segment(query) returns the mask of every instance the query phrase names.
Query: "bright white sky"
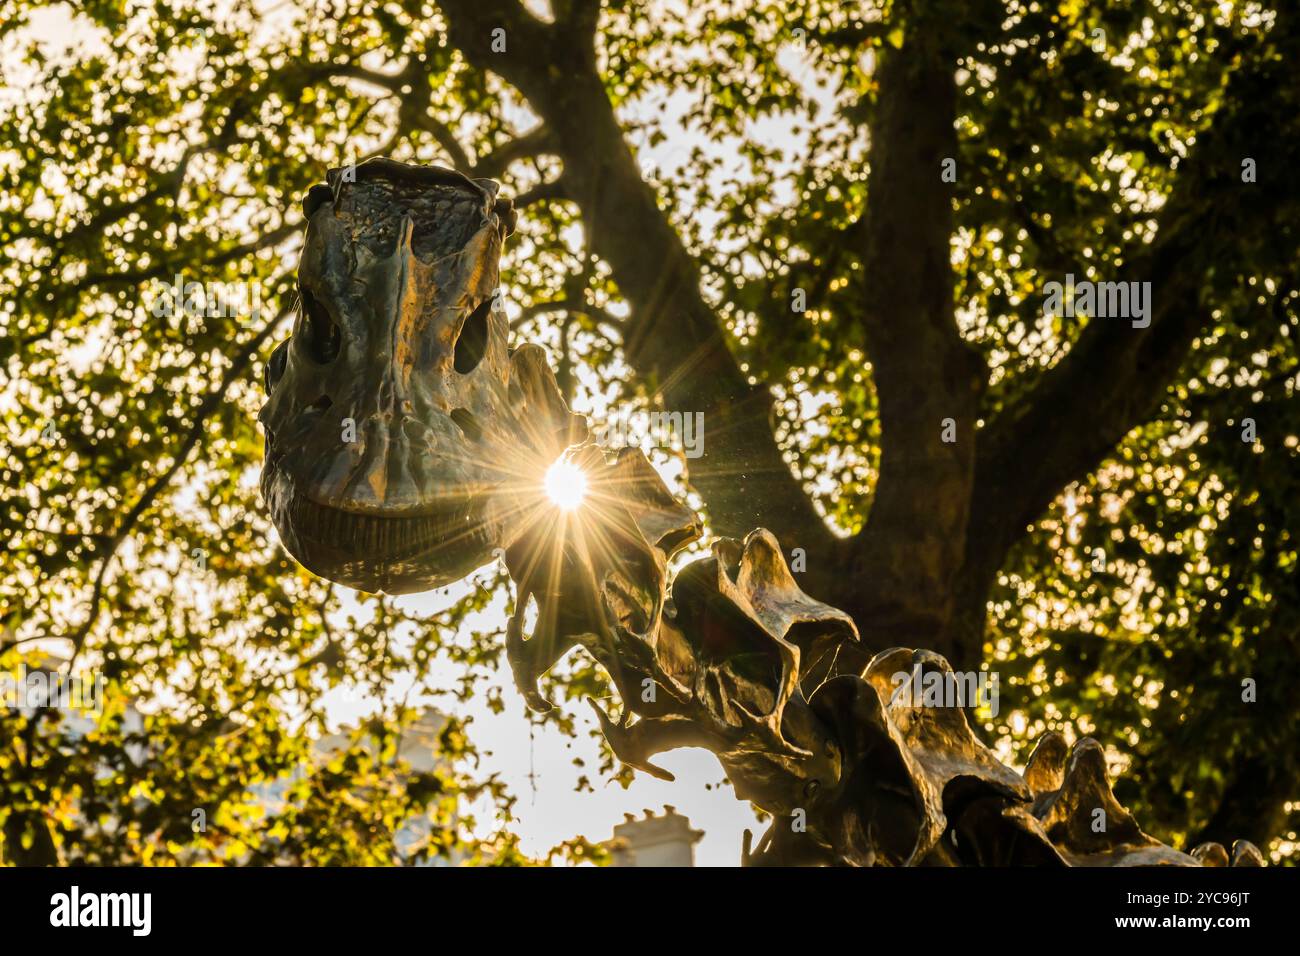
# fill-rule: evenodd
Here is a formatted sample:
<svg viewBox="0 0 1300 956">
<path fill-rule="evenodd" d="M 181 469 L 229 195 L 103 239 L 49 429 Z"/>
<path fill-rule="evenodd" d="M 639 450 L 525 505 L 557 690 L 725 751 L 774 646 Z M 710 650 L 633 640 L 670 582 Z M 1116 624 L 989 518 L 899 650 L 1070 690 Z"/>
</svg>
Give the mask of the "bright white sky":
<svg viewBox="0 0 1300 956">
<path fill-rule="evenodd" d="M 656 762 L 677 776 L 673 783 L 661 781 L 639 773 L 629 790 L 603 782 L 596 770 L 600 756 L 595 742 L 585 735 L 596 724 L 586 704 L 569 704 L 582 730 L 575 740 L 549 727 L 537 727 L 531 741 L 523 704 L 506 665 L 490 676 L 488 686 L 500 687 L 507 707 L 498 715 L 491 712 L 481 695 L 454 713 L 473 720 L 468 732 L 477 746 L 487 754 L 475 775 L 500 773 L 518 799 L 515 810 L 519 822 L 512 828 L 521 836 L 524 852 L 539 854 L 578 833 L 594 840 L 608 839 L 626 812 L 641 816 L 646 808 L 659 813 L 665 804 L 673 806 L 706 834 L 696 848 L 697 865 L 738 866 L 743 829 L 763 831 L 748 804 L 736 799 L 729 786 L 719 787 L 724 774 L 714 755 L 702 750 L 683 750 L 661 755 Z M 329 701 L 331 715 L 348 724 L 370 711 L 371 703 L 337 691 Z M 446 605 L 462 588 L 398 599 L 405 610 L 431 612 Z M 504 627 L 504 601 L 466 623 L 469 628 Z M 584 772 L 594 783 L 596 792 L 575 793 L 575 784 Z M 447 664 L 434 668 L 434 684 L 444 675 L 448 683 L 458 672 Z M 486 802 L 473 808 L 480 818 L 489 818 L 491 808 Z M 587 764 L 581 770 L 571 763 L 576 755 Z M 436 704 L 446 712 L 454 711 L 445 701 Z M 406 687 L 394 687 L 393 696 L 400 697 Z"/>
</svg>

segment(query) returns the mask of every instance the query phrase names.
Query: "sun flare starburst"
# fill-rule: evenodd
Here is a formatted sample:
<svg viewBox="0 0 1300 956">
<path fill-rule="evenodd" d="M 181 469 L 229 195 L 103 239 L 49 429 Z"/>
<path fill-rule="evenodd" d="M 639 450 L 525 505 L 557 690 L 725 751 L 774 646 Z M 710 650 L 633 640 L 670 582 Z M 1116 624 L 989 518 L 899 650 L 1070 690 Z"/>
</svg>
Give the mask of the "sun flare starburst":
<svg viewBox="0 0 1300 956">
<path fill-rule="evenodd" d="M 552 464 L 545 475 L 544 484 L 545 491 L 550 501 L 563 511 L 573 511 L 582 504 L 587 492 L 587 476 L 580 467 L 568 459 L 560 458 Z"/>
</svg>

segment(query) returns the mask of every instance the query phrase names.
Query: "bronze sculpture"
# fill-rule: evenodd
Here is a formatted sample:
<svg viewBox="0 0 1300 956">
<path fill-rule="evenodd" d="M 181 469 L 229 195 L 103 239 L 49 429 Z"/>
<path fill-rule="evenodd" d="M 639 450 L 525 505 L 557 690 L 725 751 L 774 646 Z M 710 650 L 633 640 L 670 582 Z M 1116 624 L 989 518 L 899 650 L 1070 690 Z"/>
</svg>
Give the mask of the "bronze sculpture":
<svg viewBox="0 0 1300 956">
<path fill-rule="evenodd" d="M 1264 865 L 1262 854 L 1246 841 L 1179 852 L 1143 833 L 1110 790 L 1101 746 L 1086 737 L 1070 749 L 1057 733 L 1042 737 L 1022 775 L 1001 763 L 970 729 L 963 706 L 932 706 L 898 693 L 896 674 L 950 676 L 948 662 L 930 651 L 895 648 L 866 659 L 851 617 L 800 590 L 773 535 L 763 529 L 713 542 L 712 553 L 669 576 L 669 560 L 702 534 L 698 515 L 672 497 L 639 450 L 610 454 L 591 440 L 585 419 L 569 411 L 540 347 L 508 348 L 506 319 L 494 306 L 501 246 L 513 228 L 514 212 L 492 184 L 443 169 L 374 160 L 330 175 L 304 201 L 309 225 L 299 270 L 300 308 L 293 334 L 268 362 L 263 492 L 286 549 L 317 574 L 362 590 L 398 593 L 446 585 L 487 562 L 498 548 L 517 588 L 516 610 L 507 627 L 507 655 L 520 691 L 533 709 L 548 710 L 537 679 L 574 646 L 581 646 L 608 672 L 624 704 L 617 720 L 591 702 L 615 756 L 633 768 L 671 780 L 652 760 L 657 753 L 683 746 L 705 747 L 717 755 L 739 795 L 774 816 L 769 830 L 742 854 L 746 865 Z M 565 514 L 540 493 L 540 476 L 562 456 L 585 474 L 589 489 L 582 513 Z M 523 634 L 529 602 L 537 603 L 537 626 Z"/>
</svg>

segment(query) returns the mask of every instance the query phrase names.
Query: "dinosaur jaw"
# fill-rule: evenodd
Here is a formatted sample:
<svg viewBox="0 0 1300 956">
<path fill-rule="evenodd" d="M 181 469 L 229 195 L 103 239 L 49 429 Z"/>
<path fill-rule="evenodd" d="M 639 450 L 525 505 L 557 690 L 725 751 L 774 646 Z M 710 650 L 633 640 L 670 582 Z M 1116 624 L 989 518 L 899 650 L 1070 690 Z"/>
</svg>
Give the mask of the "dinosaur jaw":
<svg viewBox="0 0 1300 956">
<path fill-rule="evenodd" d="M 275 526 L 287 551 L 309 570 L 325 578 L 364 592 L 402 594 L 442 587 L 459 580 L 489 559 L 495 535 L 491 522 L 471 503 L 451 504 L 439 510 L 415 514 L 360 513 L 317 501 L 301 490 L 284 470 L 269 464 L 263 472 L 262 491 Z"/>
</svg>

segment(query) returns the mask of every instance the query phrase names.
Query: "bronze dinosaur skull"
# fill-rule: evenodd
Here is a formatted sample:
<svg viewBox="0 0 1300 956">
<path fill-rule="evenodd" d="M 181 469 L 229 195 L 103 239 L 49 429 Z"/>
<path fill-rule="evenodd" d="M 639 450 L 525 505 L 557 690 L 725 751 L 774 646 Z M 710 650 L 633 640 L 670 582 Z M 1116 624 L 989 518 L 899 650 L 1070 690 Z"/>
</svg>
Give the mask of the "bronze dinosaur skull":
<svg viewBox="0 0 1300 956">
<path fill-rule="evenodd" d="M 267 369 L 268 400 L 260 413 L 267 444 L 262 490 L 286 549 L 317 574 L 362 590 L 401 593 L 447 585 L 487 561 L 502 531 L 502 514 L 492 494 L 508 483 L 517 423 L 511 409 L 511 363 L 504 312 L 494 307 L 501 247 L 515 224 L 511 204 L 497 201 L 497 184 L 437 167 L 417 167 L 383 159 L 328 173 L 328 184 L 312 188 L 304 203 L 308 226 L 298 274 L 299 309 L 291 338 L 275 349 Z"/>
</svg>

